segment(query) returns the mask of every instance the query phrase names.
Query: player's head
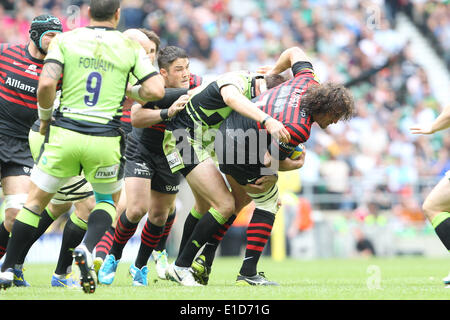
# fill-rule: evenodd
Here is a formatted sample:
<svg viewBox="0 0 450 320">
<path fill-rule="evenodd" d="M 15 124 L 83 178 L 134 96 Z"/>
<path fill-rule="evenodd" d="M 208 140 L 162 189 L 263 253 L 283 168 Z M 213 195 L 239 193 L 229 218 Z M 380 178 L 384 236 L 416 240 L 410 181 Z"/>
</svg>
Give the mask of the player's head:
<svg viewBox="0 0 450 320">
<path fill-rule="evenodd" d="M 160 39 L 158 35 L 154 32 L 150 30 L 143 28 L 139 28 L 138 30 L 145 34 L 152 43 L 149 49 L 149 50 L 148 54 L 153 64 L 155 62 L 157 54 L 158 54 L 160 43 Z"/>
<path fill-rule="evenodd" d="M 98 22 L 103 22 L 108 21 L 112 22 L 116 27 L 120 19 L 120 0 L 91 0 L 89 7 L 89 14 L 91 19 Z"/>
<path fill-rule="evenodd" d="M 44 14 L 36 17 L 32 20 L 29 32 L 30 38 L 41 53 L 45 55 L 47 54 L 48 47 L 51 41 L 56 34 L 61 33 L 63 30 L 61 22 L 57 17 L 48 14 Z"/>
<path fill-rule="evenodd" d="M 352 95 L 349 90 L 342 85 L 328 82 L 317 86 L 309 87 L 302 98 L 301 107 L 307 109 L 315 122 L 324 130 L 327 126 L 340 120 L 347 120 L 353 117 L 355 110 L 354 101 Z"/>
<path fill-rule="evenodd" d="M 144 29 L 137 29 L 131 28 L 133 29 L 128 29 L 122 33 L 125 35 L 129 38 L 139 43 L 144 49 L 149 58 L 151 59 L 152 63 L 154 63 L 156 48 L 157 48 L 157 44 L 150 39 L 142 30 L 146 30 Z"/>
<path fill-rule="evenodd" d="M 160 71 L 160 73 L 163 77 L 165 82 L 165 86 L 171 88 L 189 88 L 190 75 L 189 64 L 189 59 L 187 54 L 185 50 L 179 47 L 173 46 L 168 46 L 162 49 L 161 49 L 158 55 L 158 64 Z"/>
</svg>

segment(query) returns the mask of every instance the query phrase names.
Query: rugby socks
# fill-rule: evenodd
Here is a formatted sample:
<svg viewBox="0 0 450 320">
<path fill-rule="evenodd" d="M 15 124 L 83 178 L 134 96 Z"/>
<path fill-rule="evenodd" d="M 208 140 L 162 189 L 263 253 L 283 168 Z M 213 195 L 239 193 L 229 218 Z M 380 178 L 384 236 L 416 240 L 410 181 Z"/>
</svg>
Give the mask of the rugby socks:
<svg viewBox="0 0 450 320">
<path fill-rule="evenodd" d="M 147 264 L 149 258 L 152 252 L 158 244 L 162 236 L 166 226 L 158 226 L 151 223 L 149 219 L 147 219 L 146 223 L 142 231 L 141 236 L 141 242 L 137 257 L 135 262 L 135 266 L 140 269 Z"/>
<path fill-rule="evenodd" d="M 9 268 L 14 268 L 18 261 L 20 256 L 27 245 L 31 240 L 39 224 L 40 215 L 32 211 L 25 207 L 22 207 L 17 216 L 13 226 L 11 234 L 11 238 L 8 243 L 7 248 L 7 253 L 5 257 L 4 261 L 1 267 L 2 272 Z"/>
<path fill-rule="evenodd" d="M 33 244 L 42 236 L 49 227 L 57 218 L 51 212 L 48 208 L 45 208 L 43 212 L 41 213 L 41 217 L 39 223 L 39 224 L 33 236 L 30 240 L 30 241 L 24 249 L 19 258 L 17 262 L 19 264 L 23 264 L 28 253 Z"/>
<path fill-rule="evenodd" d="M 114 239 L 111 249 L 109 254 L 113 254 L 116 260 L 119 260 L 122 256 L 123 249 L 128 241 L 134 234 L 137 228 L 138 223 L 134 223 L 129 221 L 126 215 L 126 211 L 125 210 L 121 216 L 120 216 L 115 230 Z"/>
<path fill-rule="evenodd" d="M 87 231 L 84 243 L 87 249 L 92 253 L 93 250 L 102 237 L 111 225 L 113 220 L 112 220 L 116 210 L 114 205 L 113 205 L 108 202 L 103 202 L 103 201 L 96 204 L 89 216 L 87 226 L 88 231 Z"/>
<path fill-rule="evenodd" d="M 165 224 L 163 234 L 162 234 L 158 244 L 157 245 L 154 250 L 158 251 L 162 251 L 164 250 L 166 246 L 166 242 L 169 235 L 175 219 L 176 215 L 176 210 L 174 210 L 168 217 Z"/>
<path fill-rule="evenodd" d="M 219 228 L 226 222 L 226 218 L 223 217 L 218 211 L 213 208 L 209 208 L 211 209 L 199 220 L 194 229 L 193 232 L 187 241 L 181 253 L 180 252 L 176 261 L 175 260 L 175 265 L 181 267 L 190 267 L 198 251 L 214 234 L 218 232 Z"/>
<path fill-rule="evenodd" d="M 446 248 L 446 249 L 450 251 L 450 213 L 448 212 L 441 212 L 441 213 L 435 216 L 431 222 L 433 227 L 434 227 L 436 233 Z"/>
<path fill-rule="evenodd" d="M 179 252 L 180 254 L 183 250 L 189 238 L 192 234 L 195 227 L 198 222 L 202 217 L 203 216 L 199 213 L 193 208 L 192 208 L 185 221 L 184 228 L 183 226 L 183 231 L 179 249 L 178 253 Z"/>
<path fill-rule="evenodd" d="M 276 216 L 271 212 L 256 208 L 247 229 L 247 242 L 245 256 L 244 260 L 239 273 L 244 276 L 254 276 L 257 272 L 257 264 L 265 246 L 270 236 L 273 225 Z"/>
<path fill-rule="evenodd" d="M 215 258 L 215 254 L 219 244 L 230 227 L 233 223 L 237 216 L 233 214 L 227 221 L 226 223 L 220 226 L 218 230 L 206 243 L 203 249 L 201 254 L 205 256 L 205 260 L 207 265 L 211 267 L 214 259 Z"/>
<path fill-rule="evenodd" d="M 64 227 L 60 253 L 55 271 L 55 275 L 64 275 L 70 273 L 73 259 L 72 255 L 73 251 L 82 241 L 86 233 L 87 227 L 87 222 L 81 219 L 73 212 L 70 216 Z"/>
<path fill-rule="evenodd" d="M 10 234 L 11 233 L 7 231 L 4 225 L 4 223 L 3 221 L 0 225 L 0 259 L 5 255 L 7 246 L 9 240 Z"/>
<path fill-rule="evenodd" d="M 95 248 L 95 257 L 101 258 L 103 261 L 109 252 L 112 246 L 114 238 L 115 231 L 115 227 L 111 226 L 110 226 L 108 230 L 105 233 Z"/>
</svg>

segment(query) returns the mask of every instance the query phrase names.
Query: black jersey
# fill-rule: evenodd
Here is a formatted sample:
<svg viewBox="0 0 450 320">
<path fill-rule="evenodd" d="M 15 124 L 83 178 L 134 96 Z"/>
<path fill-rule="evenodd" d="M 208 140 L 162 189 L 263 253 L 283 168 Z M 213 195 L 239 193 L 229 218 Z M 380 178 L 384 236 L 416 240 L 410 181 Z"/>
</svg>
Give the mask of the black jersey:
<svg viewBox="0 0 450 320">
<path fill-rule="evenodd" d="M 162 122 L 148 127 L 149 128 L 142 129 L 132 128 L 134 138 L 136 138 L 148 148 L 154 152 L 162 152 L 162 143 L 164 136 L 164 132 L 167 124 L 167 120 Z M 168 108 L 182 95 L 187 93 L 187 89 L 181 88 L 167 88 L 165 97 L 163 99 L 155 102 L 150 102 L 143 106 L 144 108 L 157 109 L 164 109 Z M 192 74 L 190 76 L 190 85 L 189 89 L 193 89 L 202 84 L 202 77 Z M 124 112 L 124 116 L 122 120 L 125 127 L 130 118 L 127 119 Z"/>
<path fill-rule="evenodd" d="M 34 122 L 38 118 L 37 107 L 37 93 L 38 81 L 43 65 L 43 60 L 39 60 L 31 56 L 28 50 L 28 45 L 20 45 L 0 44 L 0 131 L 5 135 L 27 140 L 29 131 Z"/>
<path fill-rule="evenodd" d="M 159 153 L 163 154 L 162 146 L 162 142 L 164 137 L 164 132 L 166 123 L 171 120 L 167 120 L 162 122 L 162 126 L 155 125 L 145 128 L 132 128 L 131 135 L 148 149 L 153 151 Z M 182 88 L 166 88 L 164 98 L 160 100 L 146 103 L 142 108 L 151 109 L 166 109 L 170 107 L 179 97 L 187 93 L 188 89 Z"/>
</svg>

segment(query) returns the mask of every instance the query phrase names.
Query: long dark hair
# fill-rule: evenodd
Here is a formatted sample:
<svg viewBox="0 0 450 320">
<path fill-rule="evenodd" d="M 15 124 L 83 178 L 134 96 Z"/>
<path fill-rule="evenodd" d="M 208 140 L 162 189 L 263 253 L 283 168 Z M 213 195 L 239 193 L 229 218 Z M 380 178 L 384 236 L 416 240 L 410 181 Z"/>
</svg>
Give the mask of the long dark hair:
<svg viewBox="0 0 450 320">
<path fill-rule="evenodd" d="M 309 111 L 310 115 L 319 114 L 334 114 L 342 120 L 349 120 L 355 115 L 355 106 L 353 97 L 350 91 L 341 84 L 328 82 L 316 86 L 312 86 L 308 88 L 302 98 L 301 106 Z"/>
</svg>

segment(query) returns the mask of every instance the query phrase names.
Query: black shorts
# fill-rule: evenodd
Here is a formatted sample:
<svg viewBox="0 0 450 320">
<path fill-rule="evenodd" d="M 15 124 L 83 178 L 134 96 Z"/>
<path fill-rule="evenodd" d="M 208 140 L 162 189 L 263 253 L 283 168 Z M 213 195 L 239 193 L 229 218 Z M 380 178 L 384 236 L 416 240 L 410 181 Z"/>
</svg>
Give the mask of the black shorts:
<svg viewBox="0 0 450 320">
<path fill-rule="evenodd" d="M 34 163 L 29 146 L 28 140 L 20 139 L 13 137 L 0 134 L 0 175 L 2 179 L 9 176 L 31 175 L 31 173 Z"/>
<path fill-rule="evenodd" d="M 180 177 L 180 173 L 173 174 L 170 169 L 164 154 L 152 152 L 130 135 L 128 137 L 125 155 L 126 159 L 125 170 L 125 178 L 130 177 L 137 177 L 151 180 L 151 189 L 166 194 L 174 194 L 179 191 Z"/>
</svg>

